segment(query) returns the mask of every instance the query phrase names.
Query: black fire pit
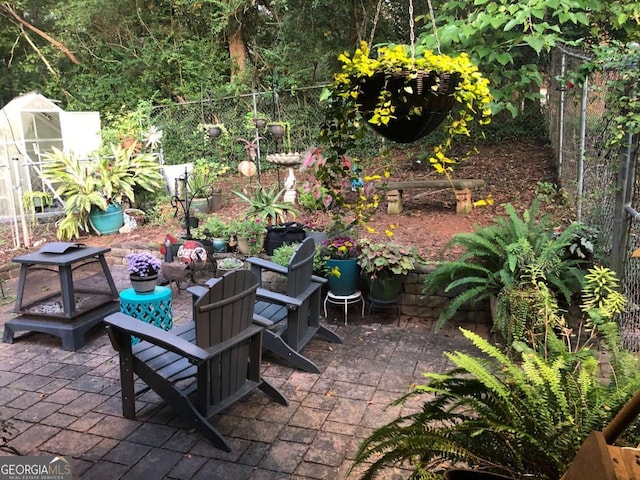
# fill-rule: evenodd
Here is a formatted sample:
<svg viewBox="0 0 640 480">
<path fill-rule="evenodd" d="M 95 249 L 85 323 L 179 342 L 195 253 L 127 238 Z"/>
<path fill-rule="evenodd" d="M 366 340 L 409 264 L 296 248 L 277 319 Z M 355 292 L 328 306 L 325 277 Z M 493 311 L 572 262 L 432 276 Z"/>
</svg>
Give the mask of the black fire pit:
<svg viewBox="0 0 640 480">
<path fill-rule="evenodd" d="M 3 343 L 13 343 L 15 333 L 23 331 L 47 333 L 61 338 L 63 350 L 76 351 L 84 345 L 86 331 L 101 322 L 105 316 L 119 310 L 118 293 L 104 256 L 111 249 L 106 247 L 89 247 L 77 244 L 56 242 L 44 246 L 40 251 L 14 258 L 13 262 L 21 264 L 14 311 L 18 315 L 5 323 Z"/>
</svg>

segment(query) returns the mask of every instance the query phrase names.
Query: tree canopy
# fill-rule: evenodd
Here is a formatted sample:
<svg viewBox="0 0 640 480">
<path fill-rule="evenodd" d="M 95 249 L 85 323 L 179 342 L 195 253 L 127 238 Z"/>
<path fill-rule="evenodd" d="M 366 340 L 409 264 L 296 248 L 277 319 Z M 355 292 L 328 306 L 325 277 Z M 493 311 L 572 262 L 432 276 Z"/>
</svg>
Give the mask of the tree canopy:
<svg viewBox="0 0 640 480">
<path fill-rule="evenodd" d="M 62 101 L 67 108 L 113 111 L 134 106 L 142 99 L 160 103 L 199 100 L 205 95 L 246 92 L 252 89 L 287 88 L 327 82 L 338 67 L 337 55 L 365 40 L 371 43 L 409 43 L 409 0 L 312 0 L 115 0 L 108 2 L 97 0 L 11 0 L 0 3 L 0 49 L 3 61 L 0 82 L 3 103 L 32 89 Z M 611 40 L 639 40 L 640 5 L 635 1 L 517 0 L 433 0 L 439 41 L 442 50 L 466 50 L 492 81 L 499 106 L 515 111 L 513 99 L 524 100 L 536 93 L 530 84 L 539 82 L 546 52 L 559 42 L 575 42 L 580 45 L 598 44 Z M 436 48 L 427 0 L 414 0 L 413 11 L 420 42 Z"/>
</svg>

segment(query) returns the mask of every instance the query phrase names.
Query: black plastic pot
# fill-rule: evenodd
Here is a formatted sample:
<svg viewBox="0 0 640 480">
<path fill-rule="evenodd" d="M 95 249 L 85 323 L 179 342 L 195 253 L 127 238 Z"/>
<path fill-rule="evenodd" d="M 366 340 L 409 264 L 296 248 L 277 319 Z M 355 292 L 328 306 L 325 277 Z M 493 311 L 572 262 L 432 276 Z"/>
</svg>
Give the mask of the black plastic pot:
<svg viewBox="0 0 640 480">
<path fill-rule="evenodd" d="M 458 469 L 452 469 L 445 472 L 444 477 L 445 480 L 515 480 L 511 477 L 509 477 L 492 473 L 472 470 Z"/>
</svg>

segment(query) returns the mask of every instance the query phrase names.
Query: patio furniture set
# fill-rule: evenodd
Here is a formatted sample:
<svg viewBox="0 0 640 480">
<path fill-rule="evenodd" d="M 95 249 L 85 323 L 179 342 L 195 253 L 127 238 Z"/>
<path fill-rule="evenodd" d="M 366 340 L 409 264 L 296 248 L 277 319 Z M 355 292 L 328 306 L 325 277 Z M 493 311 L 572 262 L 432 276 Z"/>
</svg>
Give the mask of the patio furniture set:
<svg viewBox="0 0 640 480">
<path fill-rule="evenodd" d="M 308 238 L 297 247 L 286 268 L 258 257 L 247 258 L 250 270 L 237 270 L 188 288 L 193 298 L 193 315 L 189 322 L 173 327 L 171 315 L 171 288 L 158 286 L 152 293 L 142 295 L 127 289 L 118 294 L 104 258 L 109 249 L 66 244 L 60 252 L 40 252 L 15 258 L 22 266 L 15 309 L 20 315 L 6 323 L 4 342 L 12 344 L 14 332 L 29 330 L 61 336 L 64 349 L 75 351 L 83 346 L 85 333 L 104 319 L 110 340 L 119 357 L 123 416 L 135 419 L 137 396 L 151 388 L 191 426 L 199 431 L 217 447 L 229 451 L 230 445 L 211 423 L 211 417 L 258 388 L 279 404 L 287 405 L 287 399 L 260 375 L 263 348 L 283 359 L 296 368 L 313 373 L 320 373 L 319 367 L 301 352 L 315 335 L 333 343 L 343 343 L 339 336 L 319 323 L 325 278 L 313 275 L 314 239 Z M 277 293 L 262 287 L 263 272 L 275 272 L 286 277 L 284 293 Z M 99 295 L 101 304 L 87 312 L 78 305 Z M 42 282 L 58 285 L 49 292 L 36 294 L 42 287 Z M 57 306 L 56 312 L 46 317 L 40 310 L 51 310 L 52 303 Z M 145 384 L 136 384 L 134 374 Z"/>
</svg>

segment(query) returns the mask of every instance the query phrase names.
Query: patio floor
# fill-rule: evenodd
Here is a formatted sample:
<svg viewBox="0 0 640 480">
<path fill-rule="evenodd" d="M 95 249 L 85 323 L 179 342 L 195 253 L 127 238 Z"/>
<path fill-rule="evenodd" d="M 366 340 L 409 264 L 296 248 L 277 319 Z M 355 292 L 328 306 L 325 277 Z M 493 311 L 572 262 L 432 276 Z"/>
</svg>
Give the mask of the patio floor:
<svg viewBox="0 0 640 480">
<path fill-rule="evenodd" d="M 274 404 L 259 390 L 217 416 L 214 423 L 233 445 L 231 454 L 217 449 L 198 433 L 185 428 L 179 417 L 152 392 L 145 393 L 137 403 L 138 416 L 134 421 L 121 416 L 118 359 L 102 327 L 95 328 L 87 337 L 87 344 L 77 352 L 63 351 L 59 338 L 37 333 L 17 338 L 13 344 L 0 344 L 0 418 L 11 420 L 14 428 L 9 444 L 23 455 L 62 455 L 72 462 L 73 478 L 102 479 L 303 479 L 345 479 L 358 445 L 374 428 L 417 408 L 417 402 L 400 407 L 387 408 L 388 404 L 406 392 L 409 386 L 422 381 L 421 373 L 425 371 L 443 371 L 448 367 L 443 351 L 469 350 L 469 345 L 452 323 L 435 335 L 432 320 L 402 316 L 398 323 L 393 311 L 378 310 L 371 316 L 360 318 L 359 305 L 350 306 L 348 326 L 344 324 L 341 307 L 330 307 L 327 324 L 343 338 L 344 344 L 332 344 L 314 339 L 303 352 L 321 368 L 321 374 L 310 374 L 296 370 L 265 354 L 263 375 L 281 389 L 291 404 L 287 407 Z M 174 323 L 184 322 L 190 314 L 190 295 L 173 291 Z M 124 268 L 111 267 L 119 291 L 130 286 Z M 9 317 L 13 302 L 0 306 L 0 327 Z M 407 472 L 397 469 L 386 472 L 382 479 L 407 478 Z M 481 334 L 486 334 L 486 325 L 463 325 Z M 15 293 L 14 281 L 3 285 L 6 293 Z M 349 478 L 358 478 L 359 467 Z"/>
</svg>

